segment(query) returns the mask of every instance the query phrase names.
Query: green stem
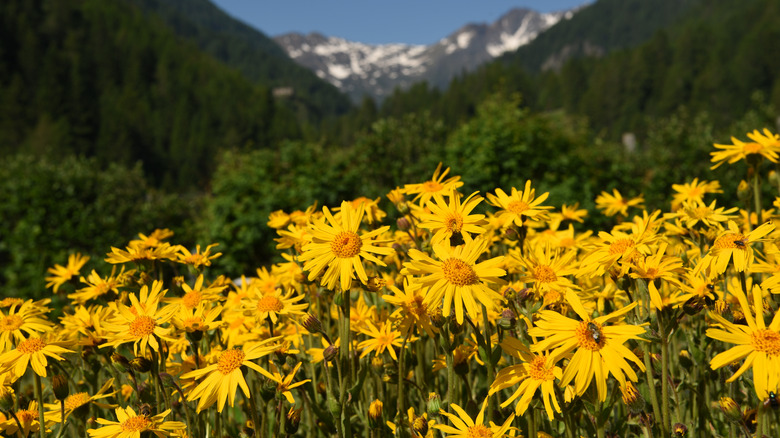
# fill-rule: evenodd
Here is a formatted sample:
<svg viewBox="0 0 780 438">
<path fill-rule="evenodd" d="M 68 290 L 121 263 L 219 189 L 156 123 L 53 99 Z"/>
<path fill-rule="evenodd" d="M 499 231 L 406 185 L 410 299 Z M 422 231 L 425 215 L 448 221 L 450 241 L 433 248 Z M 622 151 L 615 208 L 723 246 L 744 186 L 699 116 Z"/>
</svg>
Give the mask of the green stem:
<svg viewBox="0 0 780 438">
<path fill-rule="evenodd" d="M 36 398 L 38 403 L 39 425 L 39 434 L 40 438 L 45 438 L 45 429 L 44 406 L 42 389 L 41 378 L 37 373 L 34 373 L 35 385 L 35 390 Z"/>
<path fill-rule="evenodd" d="M 250 415 L 253 424 L 252 427 L 256 435 L 258 434 L 258 429 L 259 425 L 258 418 L 258 413 L 256 404 L 256 400 L 257 393 L 254 398 L 250 394 L 247 398 L 249 399 L 250 410 L 251 410 Z"/>
<path fill-rule="evenodd" d="M 343 433 L 345 438 L 352 438 L 351 425 L 348 402 L 348 392 L 351 382 L 351 360 L 350 349 L 351 345 L 350 338 L 350 320 L 351 298 L 350 290 L 343 291 L 342 320 L 342 330 L 340 342 L 340 360 L 342 367 L 340 377 L 340 393 L 341 419 L 343 426 Z"/>
<path fill-rule="evenodd" d="M 662 328 L 661 339 L 661 361 L 662 373 L 661 380 L 662 402 L 662 412 L 663 416 L 662 429 L 662 436 L 669 436 L 671 429 L 671 420 L 669 404 L 668 362 L 668 337 Z M 659 325 L 661 325 L 659 317 Z"/>
<path fill-rule="evenodd" d="M 537 433 L 536 414 L 535 408 L 531 407 L 530 407 L 527 412 L 529 413 L 529 437 L 537 437 Z"/>
<path fill-rule="evenodd" d="M 757 424 L 756 433 L 756 438 L 762 438 L 764 429 L 763 413 L 764 409 L 763 405 L 763 401 L 759 401 L 756 412 L 756 426 Z"/>
<path fill-rule="evenodd" d="M 487 382 L 493 382 L 495 373 L 493 361 L 492 361 L 491 328 L 490 322 L 488 316 L 488 311 L 484 303 L 482 306 L 483 322 L 485 333 L 485 346 L 486 358 L 485 362 L 487 366 Z M 487 421 L 489 422 L 493 420 L 493 401 L 489 399 L 487 409 Z"/>
<path fill-rule="evenodd" d="M 649 393 L 653 410 L 654 418 L 662 418 L 656 391 L 656 388 L 653 375 L 653 371 L 650 354 L 649 343 L 643 342 L 642 344 L 644 364 L 646 369 L 646 376 Z"/>
<path fill-rule="evenodd" d="M 404 367 L 405 363 L 404 356 L 405 348 L 412 330 L 408 330 L 404 339 L 398 358 L 398 373 L 399 371 L 398 380 L 398 410 L 401 420 L 401 424 L 404 424 L 405 408 L 405 390 L 404 386 L 405 380 L 405 371 Z"/>
</svg>

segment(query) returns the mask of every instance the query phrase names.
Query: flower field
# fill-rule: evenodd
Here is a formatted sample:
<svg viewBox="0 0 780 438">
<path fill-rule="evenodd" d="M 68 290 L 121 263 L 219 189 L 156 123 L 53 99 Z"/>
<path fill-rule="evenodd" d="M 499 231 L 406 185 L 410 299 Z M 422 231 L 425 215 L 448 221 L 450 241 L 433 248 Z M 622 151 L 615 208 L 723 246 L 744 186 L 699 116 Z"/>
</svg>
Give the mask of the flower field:
<svg viewBox="0 0 780 438">
<path fill-rule="evenodd" d="M 598 213 L 558 203 L 529 182 L 484 193 L 460 193 L 465 178 L 440 164 L 426 181 L 389 188 L 385 199 L 357 198 L 335 206 L 303 205 L 299 211 L 271 213 L 267 225 L 276 231 L 279 262 L 258 268 L 252 277 L 218 270 L 212 265 L 230 245 L 214 243 L 187 249 L 166 229 L 157 229 L 108 252 L 100 268 L 86 272 L 87 257 L 76 254 L 48 270 L 47 283 L 53 297 L 41 300 L 6 298 L 0 302 L 0 432 L 6 437 L 276 437 L 283 436 L 392 437 L 780 437 L 780 315 L 780 229 L 775 225 L 780 216 L 780 175 L 772 170 L 780 159 L 780 135 L 756 130 L 729 144 L 715 144 L 711 156 L 713 169 L 726 165 L 746 170 L 738 195 L 743 205 L 717 205 L 720 182 L 695 179 L 675 185 L 667 211 L 647 211 L 642 197 L 624 198 L 620 188 L 606 188 L 596 200 Z M 586 230 L 585 217 L 598 214 L 610 217 L 615 226 L 607 230 Z M 761 199 L 770 186 L 778 198 Z"/>
</svg>

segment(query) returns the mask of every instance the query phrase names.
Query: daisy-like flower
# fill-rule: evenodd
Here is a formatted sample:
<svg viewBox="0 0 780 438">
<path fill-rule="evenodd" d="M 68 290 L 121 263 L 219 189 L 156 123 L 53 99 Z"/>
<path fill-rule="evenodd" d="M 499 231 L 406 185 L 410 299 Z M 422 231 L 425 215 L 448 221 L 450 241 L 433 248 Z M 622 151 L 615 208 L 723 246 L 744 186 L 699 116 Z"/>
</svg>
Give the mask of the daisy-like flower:
<svg viewBox="0 0 780 438">
<path fill-rule="evenodd" d="M 573 352 L 563 372 L 560 384 L 564 386 L 575 380 L 575 393 L 582 395 L 595 378 L 599 400 L 605 402 L 607 394 L 607 378 L 611 374 L 624 386 L 627 378 L 636 383 L 638 377 L 627 361 L 633 362 L 643 371 L 644 365 L 633 352 L 622 344 L 631 339 L 638 339 L 645 331 L 644 327 L 625 324 L 621 322 L 623 316 L 635 307 L 636 302 L 609 314 L 592 319 L 574 292 L 568 291 L 565 298 L 571 307 L 582 320 L 578 321 L 549 310 L 541 311 L 537 325 L 528 331 L 529 335 L 536 337 L 547 337 L 531 346 L 532 352 L 541 352 L 553 349 L 551 355 L 557 361 Z"/>
<path fill-rule="evenodd" d="M 629 233 L 614 229 L 611 233 L 599 232 L 600 241 L 583 257 L 577 276 L 601 276 L 614 269 L 614 277 L 621 277 L 626 275 L 635 262 L 642 256 L 650 252 L 649 245 L 659 238 L 655 235 L 655 219 L 661 212 L 655 212 L 641 220 L 629 224 L 631 229 Z"/>
<path fill-rule="evenodd" d="M 764 322 L 763 291 L 758 285 L 751 288 L 753 305 L 751 309 L 748 299 L 740 287 L 731 291 L 738 299 L 746 324 L 734 324 L 713 311 L 709 314 L 717 323 L 716 328 L 707 328 L 706 335 L 711 338 L 724 342 L 737 345 L 724 352 L 718 354 L 710 362 L 711 369 L 717 369 L 738 361 L 744 360 L 741 366 L 726 382 L 732 382 L 746 371 L 752 368 L 754 388 L 760 400 L 767 399 L 769 391 L 774 391 L 780 388 L 780 312 L 775 313 L 769 325 Z"/>
<path fill-rule="evenodd" d="M 31 365 L 35 373 L 42 377 L 46 377 L 47 356 L 60 361 L 65 359 L 60 354 L 74 352 L 62 347 L 63 342 L 55 341 L 47 341 L 46 339 L 38 337 L 31 337 L 18 343 L 15 349 L 6 352 L 0 355 L 0 373 L 12 371 L 15 376 L 22 377 L 25 373 L 29 365 Z"/>
<path fill-rule="evenodd" d="M 20 434 L 24 437 L 27 437 L 34 433 L 38 433 L 40 429 L 38 405 L 36 401 L 30 401 L 27 408 L 15 411 L 15 416 L 19 421 L 19 425 L 12 417 L 0 423 L 0 430 L 2 430 L 5 436 L 11 437 Z M 44 431 L 50 432 L 49 427 L 57 421 L 53 412 L 44 412 Z"/>
<path fill-rule="evenodd" d="M 756 130 L 752 133 L 748 133 L 748 137 L 754 142 L 743 142 L 734 137 L 731 137 L 732 145 L 720 144 L 714 144 L 716 151 L 709 153 L 712 157 L 711 162 L 715 163 L 710 169 L 714 169 L 725 163 L 732 164 L 740 160 L 747 160 L 751 157 L 765 158 L 774 163 L 778 163 L 778 151 L 780 151 L 780 145 L 777 134 L 773 134 L 764 128 L 764 136 Z"/>
<path fill-rule="evenodd" d="M 552 289 L 557 289 L 567 287 L 573 287 L 573 283 L 566 277 L 577 273 L 577 264 L 575 260 L 576 252 L 570 251 L 562 253 L 559 251 L 553 250 L 548 246 L 542 247 L 537 245 L 524 256 L 518 252 L 512 252 L 513 260 L 516 260 L 522 268 L 524 268 L 518 281 L 525 282 L 533 282 L 535 288 L 542 292 Z"/>
<path fill-rule="evenodd" d="M 365 357 L 372 351 L 377 355 L 381 355 L 384 351 L 388 351 L 390 355 L 394 360 L 398 360 L 394 347 L 401 348 L 404 340 L 399 331 L 392 329 L 392 324 L 388 323 L 384 323 L 378 328 L 368 320 L 361 332 L 371 338 L 358 343 L 358 348 L 363 350 L 360 357 Z"/>
<path fill-rule="evenodd" d="M 505 338 L 501 345 L 504 351 L 522 360 L 523 363 L 506 367 L 499 371 L 490 387 L 488 397 L 506 388 L 520 384 L 516 391 L 505 401 L 500 406 L 504 408 L 520 397 L 515 409 L 515 415 L 520 416 L 525 413 L 538 389 L 541 389 L 545 410 L 550 420 L 554 419 L 553 407 L 559 414 L 561 410 L 555 395 L 555 379 L 560 380 L 562 376 L 561 368 L 555 365 L 555 359 L 550 355 L 534 355 L 518 340 L 514 338 Z"/>
<path fill-rule="evenodd" d="M 87 413 L 91 404 L 93 404 L 104 409 L 114 408 L 117 406 L 99 401 L 112 396 L 118 391 L 108 392 L 114 386 L 114 379 L 110 378 L 93 396 L 86 392 L 81 392 L 68 395 L 64 401 L 64 411 L 66 420 L 75 412 L 82 412 Z M 53 403 L 51 404 L 44 404 L 45 408 L 49 410 L 46 414 L 56 418 L 59 423 L 63 421 L 61 417 L 62 412 L 60 403 Z M 77 417 L 81 416 L 79 413 Z"/>
<path fill-rule="evenodd" d="M 738 272 L 748 271 L 755 257 L 751 244 L 762 239 L 776 227 L 772 222 L 767 222 L 747 234 L 743 234 L 735 222 L 729 221 L 727 230 L 718 237 L 709 251 L 697 266 L 697 272 L 705 268 L 709 268 L 711 278 L 717 276 L 725 272 L 731 261 Z"/>
<path fill-rule="evenodd" d="M 502 426 L 496 425 L 491 421 L 488 427 L 484 425 L 485 413 L 489 398 L 485 398 L 482 406 L 478 414 L 475 419 L 471 418 L 466 411 L 456 404 L 453 403 L 449 406 L 454 410 L 456 414 L 450 413 L 440 409 L 440 414 L 448 418 L 453 425 L 437 424 L 432 427 L 438 429 L 443 433 L 445 438 L 499 438 L 504 437 L 514 419 L 514 414 L 509 416 Z"/>
<path fill-rule="evenodd" d="M 390 227 L 385 226 L 361 235 L 358 232 L 364 212 L 363 204 L 355 211 L 348 202 L 344 201 L 341 206 L 341 217 L 339 221 L 335 219 L 327 207 L 323 207 L 323 212 L 327 221 L 323 220 L 316 221 L 311 228 L 311 242 L 305 245 L 299 260 L 305 261 L 304 270 L 309 272 L 308 279 L 313 280 L 322 273 L 321 284 L 329 289 L 334 289 L 338 281 L 343 291 L 348 291 L 351 287 L 354 273 L 364 283 L 369 280 L 362 262 L 362 258 L 381 266 L 386 265 L 373 254 L 388 255 L 395 251 L 391 248 L 378 246 L 375 244 L 385 242 L 373 239 L 386 232 Z"/>
<path fill-rule="evenodd" d="M 372 225 L 376 223 L 381 223 L 387 215 L 384 211 L 379 208 L 378 203 L 381 198 L 371 199 L 361 196 L 350 202 L 353 209 L 356 209 L 362 205 L 363 205 L 365 214 L 363 219 L 367 224 Z M 336 212 L 340 211 L 340 207 L 337 207 L 332 210 Z M 338 219 L 338 212 L 334 216 Z"/>
<path fill-rule="evenodd" d="M 177 421 L 165 421 L 164 418 L 172 411 L 169 409 L 164 411 L 159 414 L 152 416 L 150 415 L 136 414 L 132 407 L 122 408 L 118 406 L 115 410 L 117 421 L 112 421 L 100 418 L 95 421 L 103 427 L 88 430 L 90 437 L 97 438 L 136 438 L 141 436 L 145 433 L 154 435 L 159 438 L 179 435 L 179 431 L 183 431 L 187 427 L 184 423 Z"/>
<path fill-rule="evenodd" d="M 554 207 L 541 205 L 549 195 L 547 191 L 536 198 L 535 191 L 531 186 L 531 181 L 527 180 L 523 190 L 519 191 L 512 186 L 511 195 L 507 195 L 502 189 L 498 188 L 495 191 L 495 195 L 488 193 L 487 196 L 488 203 L 501 209 L 496 215 L 497 219 L 506 221 L 507 224 L 511 220 L 516 226 L 522 227 L 527 218 L 538 218 L 545 217 L 548 211 Z"/>
<path fill-rule="evenodd" d="M 390 319 L 398 324 L 397 328 L 404 337 L 416 327 L 420 332 L 425 331 L 432 339 L 439 330 L 432 324 L 428 306 L 424 302 L 424 295 L 421 291 L 420 285 L 416 283 L 410 282 L 408 278 L 404 278 L 404 286 L 403 290 L 393 285 L 389 286 L 394 295 L 382 295 L 384 301 L 397 307 L 390 316 Z"/>
<path fill-rule="evenodd" d="M 688 203 L 704 204 L 704 195 L 707 194 L 722 193 L 719 181 L 699 181 L 698 178 L 694 178 L 690 183 L 680 184 L 673 184 L 672 188 L 674 191 L 672 203 L 672 210 L 677 210 L 683 203 L 690 202 Z"/>
<path fill-rule="evenodd" d="M 275 364 L 272 364 L 272 380 L 277 383 L 277 392 L 283 395 L 290 404 L 295 404 L 295 401 L 292 395 L 291 390 L 303 385 L 306 383 L 311 381 L 311 379 L 306 379 L 293 383 L 294 376 L 302 366 L 302 362 L 298 362 L 292 371 L 285 376 L 282 376 Z"/>
<path fill-rule="evenodd" d="M 109 331 L 107 342 L 99 347 L 116 347 L 122 344 L 130 342 L 134 343 L 134 353 L 146 357 L 147 347 L 159 352 L 159 345 L 158 338 L 170 340 L 169 333 L 170 329 L 162 326 L 170 320 L 176 310 L 174 306 L 158 307 L 166 291 L 162 289 L 162 282 L 154 281 L 151 288 L 143 286 L 140 292 L 140 299 L 133 293 L 128 294 L 132 306 L 129 307 L 121 303 L 117 303 L 116 315 L 113 319 L 105 323 L 104 327 Z"/>
<path fill-rule="evenodd" d="M 165 297 L 162 301 L 172 306 L 177 310 L 181 307 L 191 310 L 204 303 L 210 303 L 215 302 L 221 298 L 221 294 L 225 287 L 219 284 L 204 287 L 204 277 L 201 273 L 196 280 L 194 286 L 190 287 L 186 282 L 180 285 L 185 293 L 182 297 Z"/>
<path fill-rule="evenodd" d="M 459 193 L 452 191 L 448 193 L 448 201 L 440 194 L 433 195 L 433 201 L 426 204 L 432 213 L 421 214 L 419 228 L 430 229 L 434 234 L 431 239 L 431 244 L 447 243 L 453 246 L 473 241 L 471 234 L 480 234 L 486 231 L 481 225 L 485 223 L 483 214 L 470 214 L 477 205 L 484 199 L 477 195 L 478 191 L 473 193 L 461 202 Z"/>
<path fill-rule="evenodd" d="M 397 425 L 391 421 L 387 421 L 387 425 L 390 429 L 393 435 L 396 436 L 396 431 L 398 427 L 407 428 L 412 432 L 412 438 L 434 438 L 434 432 L 437 423 L 435 417 L 429 419 L 427 413 L 423 411 L 422 415 L 416 415 L 414 407 L 410 407 L 407 412 L 407 416 L 404 420 L 405 424 Z"/>
<path fill-rule="evenodd" d="M 641 209 L 645 207 L 643 205 L 644 200 L 641 194 L 637 197 L 631 198 L 624 198 L 617 189 L 613 189 L 613 194 L 611 195 L 603 190 L 596 200 L 596 207 L 603 212 L 604 215 L 609 216 L 621 215 L 623 217 L 628 217 L 628 208 L 633 207 Z"/>
<path fill-rule="evenodd" d="M 220 327 L 223 322 L 216 319 L 221 315 L 222 309 L 221 305 L 210 306 L 204 303 L 193 309 L 189 309 L 182 306 L 172 317 L 171 322 L 177 330 L 187 333 L 204 332 Z"/>
<path fill-rule="evenodd" d="M 242 389 L 245 397 L 250 399 L 250 391 L 241 369 L 243 365 L 262 374 L 270 379 L 274 380 L 273 374 L 251 361 L 272 353 L 276 348 L 275 342 L 280 338 L 270 338 L 245 349 L 234 348 L 222 352 L 219 356 L 217 362 L 206 367 L 182 375 L 181 379 L 195 379 L 205 376 L 195 388 L 191 390 L 187 396 L 188 401 L 198 400 L 197 412 L 199 413 L 217 402 L 218 412 L 222 412 L 226 401 L 233 407 L 238 386 Z"/>
<path fill-rule="evenodd" d="M 284 293 L 281 288 L 272 293 L 258 297 L 254 300 L 250 300 L 248 304 L 249 309 L 247 314 L 251 314 L 255 315 L 257 322 L 262 323 L 269 317 L 274 324 L 279 320 L 280 316 L 288 317 L 294 315 L 303 315 L 308 307 L 309 303 L 298 303 L 306 296 L 297 294 L 293 288 Z"/>
<path fill-rule="evenodd" d="M 63 266 L 56 263 L 54 267 L 47 269 L 47 272 L 53 275 L 46 277 L 47 284 L 46 285 L 47 288 L 52 287 L 54 293 L 56 293 L 61 286 L 69 281 L 73 278 L 78 276 L 80 270 L 89 259 L 89 256 L 83 256 L 79 253 L 69 254 L 67 266 Z"/>
<path fill-rule="evenodd" d="M 0 311 L 0 352 L 5 352 L 13 348 L 15 343 L 22 342 L 25 338 L 25 333 L 30 336 L 50 331 L 54 325 L 42 316 L 40 308 L 38 308 L 34 301 L 30 299 L 18 305 L 12 305 L 7 312 Z"/>
<path fill-rule="evenodd" d="M 104 321 L 108 321 L 116 315 L 113 308 L 97 305 L 93 305 L 88 308 L 80 305 L 74 309 L 73 313 L 66 313 L 59 319 L 62 326 L 62 334 L 64 338 L 74 341 L 81 345 L 97 346 L 103 343 L 108 333 L 104 326 Z"/>
<path fill-rule="evenodd" d="M 204 267 L 211 266 L 211 261 L 221 256 L 223 253 L 211 253 L 211 249 L 219 245 L 217 243 L 208 245 L 202 252 L 200 245 L 196 245 L 196 251 L 192 252 L 183 246 L 178 246 L 178 262 L 192 266 L 195 270 L 200 270 Z"/>
<path fill-rule="evenodd" d="M 111 252 L 107 254 L 105 261 L 112 264 L 118 264 L 131 262 L 138 263 L 147 261 L 164 260 L 174 261 L 178 260 L 179 255 L 179 245 L 173 246 L 166 242 L 162 242 L 157 246 L 145 246 L 138 244 L 132 244 L 127 246 L 124 250 L 114 247 L 111 248 Z"/>
<path fill-rule="evenodd" d="M 433 251 L 438 260 L 433 259 L 427 254 L 414 249 L 409 250 L 410 261 L 404 263 L 403 275 L 420 275 L 414 281 L 428 288 L 424 302 L 427 306 L 438 307 L 443 302 L 443 314 L 448 317 L 453 306 L 457 321 L 461 325 L 464 320 L 464 308 L 472 319 L 476 319 L 478 315 L 477 300 L 488 309 L 494 308 L 494 302 L 504 298 L 490 287 L 504 283 L 500 278 L 506 274 L 505 270 L 498 267 L 503 261 L 503 256 L 496 257 L 477 263 L 478 259 L 485 251 L 489 242 L 485 239 L 477 239 L 467 244 L 453 248 L 448 245 L 433 245 Z"/>
<path fill-rule="evenodd" d="M 663 280 L 667 283 L 679 288 L 681 284 L 678 276 L 684 272 L 682 260 L 678 257 L 666 256 L 667 243 L 664 242 L 660 244 L 656 253 L 636 262 L 629 276 L 636 279 L 641 278 L 648 281 L 649 296 L 653 307 L 660 310 L 669 305 L 673 304 L 669 298 L 663 299 L 655 283 Z"/>
<path fill-rule="evenodd" d="M 726 210 L 725 207 L 716 207 L 716 201 L 714 200 L 708 206 L 700 201 L 685 201 L 680 204 L 675 212 L 663 215 L 667 219 L 678 219 L 682 225 L 689 230 L 693 229 L 698 225 L 707 228 L 711 228 L 720 226 L 720 224 L 737 217 L 731 213 L 738 212 L 738 208 L 734 207 Z"/>
<path fill-rule="evenodd" d="M 116 274 L 116 267 L 113 267 L 111 275 L 105 278 L 101 277 L 94 269 L 86 278 L 82 276 L 79 281 L 87 286 L 79 289 L 74 293 L 68 295 L 68 298 L 80 304 L 84 304 L 91 299 L 105 298 L 110 292 L 117 296 L 119 293 L 119 288 L 125 285 L 125 270 L 123 266 L 118 274 Z"/>
<path fill-rule="evenodd" d="M 432 196 L 437 193 L 441 194 L 456 190 L 464 184 L 460 180 L 460 176 L 453 176 L 445 180 L 446 175 L 449 173 L 450 169 L 448 166 L 442 173 L 442 163 L 439 163 L 430 180 L 417 184 L 405 184 L 403 192 L 408 195 L 416 195 L 413 200 L 418 201 L 420 205 L 426 205 Z"/>
</svg>

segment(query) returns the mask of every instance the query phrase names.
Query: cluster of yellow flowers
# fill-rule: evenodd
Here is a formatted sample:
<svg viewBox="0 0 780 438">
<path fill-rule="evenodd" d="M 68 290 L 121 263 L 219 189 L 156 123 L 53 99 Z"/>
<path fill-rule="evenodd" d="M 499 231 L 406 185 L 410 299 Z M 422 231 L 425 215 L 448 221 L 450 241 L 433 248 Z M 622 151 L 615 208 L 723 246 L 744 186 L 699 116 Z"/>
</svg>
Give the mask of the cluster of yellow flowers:
<svg viewBox="0 0 780 438">
<path fill-rule="evenodd" d="M 159 229 L 107 254 L 108 271 L 80 274 L 89 259 L 74 253 L 66 265 L 49 268 L 48 286 L 56 296 L 38 301 L 6 297 L 0 303 L 0 432 L 5 436 L 165 437 L 256 436 L 382 436 L 453 437 L 654 435 L 695 436 L 744 432 L 747 436 L 780 433 L 776 420 L 780 382 L 780 231 L 774 210 L 762 210 L 761 164 L 778 160 L 780 136 L 767 131 L 747 134 L 752 141 L 716 146 L 712 167 L 745 160 L 754 189 L 754 210 L 720 207 L 708 196 L 722 192 L 718 181 L 694 181 L 676 186 L 669 211 L 646 211 L 643 197 L 625 198 L 616 188 L 595 200 L 603 214 L 616 218 L 613 229 L 596 233 L 582 229 L 588 212 L 575 205 L 553 208 L 528 180 L 522 187 L 482 194 L 461 194 L 462 180 L 440 164 L 429 180 L 392 189 L 386 196 L 397 213 L 395 226 L 382 225 L 388 216 L 379 199 L 360 198 L 334 206 L 271 214 L 268 225 L 277 231 L 281 262 L 257 269 L 255 276 L 235 278 L 211 274 L 215 244 L 192 251 L 169 242 L 173 232 Z"/>
</svg>

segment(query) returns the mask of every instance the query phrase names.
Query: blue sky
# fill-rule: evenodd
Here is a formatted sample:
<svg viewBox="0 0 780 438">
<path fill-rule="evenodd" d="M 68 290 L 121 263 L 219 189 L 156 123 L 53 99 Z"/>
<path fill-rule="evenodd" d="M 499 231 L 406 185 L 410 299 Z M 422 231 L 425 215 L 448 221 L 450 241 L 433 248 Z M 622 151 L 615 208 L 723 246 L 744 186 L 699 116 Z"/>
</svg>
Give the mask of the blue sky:
<svg viewBox="0 0 780 438">
<path fill-rule="evenodd" d="M 260 30 L 270 36 L 291 32 L 307 33 L 316 31 L 329 36 L 341 37 L 349 40 L 373 44 L 388 43 L 431 44 L 448 35 L 467 23 L 493 22 L 510 9 L 517 7 L 523 7 L 543 12 L 548 12 L 568 9 L 590 2 L 586 0 L 400 0 L 385 1 L 364 0 L 211 0 L 230 15 Z"/>
</svg>

